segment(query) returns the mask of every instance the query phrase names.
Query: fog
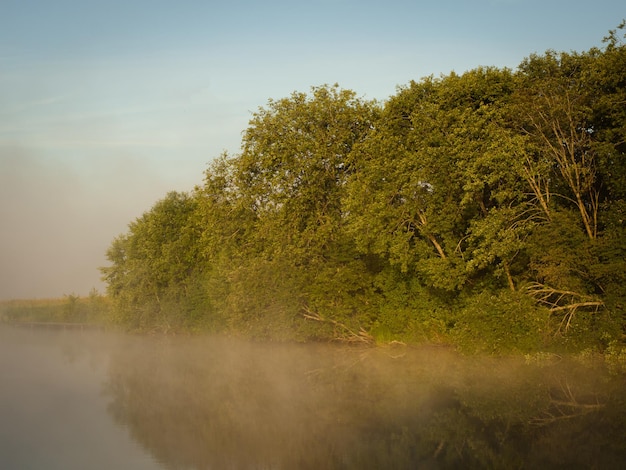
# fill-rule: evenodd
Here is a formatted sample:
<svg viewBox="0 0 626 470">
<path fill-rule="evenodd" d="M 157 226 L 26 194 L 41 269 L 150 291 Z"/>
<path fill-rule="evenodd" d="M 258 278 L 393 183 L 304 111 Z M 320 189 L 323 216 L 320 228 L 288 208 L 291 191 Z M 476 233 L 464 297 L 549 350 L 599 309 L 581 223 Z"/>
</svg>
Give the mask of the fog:
<svg viewBox="0 0 626 470">
<path fill-rule="evenodd" d="M 114 337 L 60 334 L 55 331 L 39 331 L 5 328 L 0 325 L 0 373 L 2 380 L 0 391 L 0 469 L 39 469 L 54 470 L 130 468 L 138 470 L 159 468 L 150 456 L 128 437 L 126 429 L 116 426 L 110 419 L 102 393 L 103 384 L 106 380 L 111 348 L 116 344 Z"/>
<path fill-rule="evenodd" d="M 58 464 L 56 468 L 286 469 L 389 468 L 619 468 L 626 457 L 626 405 L 623 400 L 624 378 L 609 375 L 593 356 L 570 358 L 546 354 L 523 358 L 464 357 L 447 348 L 393 346 L 373 348 L 349 347 L 338 344 L 288 344 L 258 343 L 223 337 L 174 337 L 119 335 L 100 332 L 6 328 L 0 330 L 0 373 L 4 377 L 0 400 L 0 446 L 0 467 L 6 468 L 8 456 L 23 469 L 43 460 Z M 95 460 L 84 466 L 87 448 Z"/>
<path fill-rule="evenodd" d="M 87 162 L 78 159 L 74 162 L 39 154 L 19 147 L 0 147 L 0 300 L 16 298 L 49 298 L 72 294 L 87 295 L 93 288 L 103 293 L 104 289 L 98 268 L 106 264 L 105 253 L 114 237 L 127 230 L 127 225 L 171 190 L 187 191 L 193 189 L 194 182 L 201 183 L 204 164 L 198 162 L 177 174 L 171 171 L 167 174 L 159 173 L 156 166 L 137 156 L 108 154 L 92 155 Z"/>
</svg>

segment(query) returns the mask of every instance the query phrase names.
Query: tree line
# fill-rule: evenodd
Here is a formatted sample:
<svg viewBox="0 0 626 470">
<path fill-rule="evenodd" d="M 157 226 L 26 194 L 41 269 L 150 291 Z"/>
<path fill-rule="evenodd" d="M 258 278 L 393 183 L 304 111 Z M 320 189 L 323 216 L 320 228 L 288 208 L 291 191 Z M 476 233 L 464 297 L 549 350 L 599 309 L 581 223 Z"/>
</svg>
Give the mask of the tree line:
<svg viewBox="0 0 626 470">
<path fill-rule="evenodd" d="M 626 156 L 626 52 L 623 23 L 603 40 L 603 45 L 584 52 L 548 52 L 528 56 L 515 70 L 487 67 L 409 82 L 384 102 L 362 99 L 353 91 L 326 85 L 269 102 L 252 115 L 238 154 L 225 154 L 208 164 L 203 184 L 186 193 L 171 192 L 128 226 L 128 231 L 114 239 L 106 254 L 110 266 L 101 268 L 115 321 L 133 329 L 219 331 L 275 340 L 428 341 L 458 344 L 473 350 L 532 350 L 549 347 L 596 347 L 623 340 L 626 329 Z"/>
</svg>

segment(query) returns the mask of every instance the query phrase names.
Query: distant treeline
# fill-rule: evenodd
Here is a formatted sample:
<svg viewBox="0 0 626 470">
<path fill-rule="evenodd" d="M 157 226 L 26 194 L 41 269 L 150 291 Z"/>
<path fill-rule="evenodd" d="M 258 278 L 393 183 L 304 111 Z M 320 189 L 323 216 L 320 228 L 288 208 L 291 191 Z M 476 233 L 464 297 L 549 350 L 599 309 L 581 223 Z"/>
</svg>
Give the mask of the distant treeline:
<svg viewBox="0 0 626 470">
<path fill-rule="evenodd" d="M 107 298 L 101 295 L 94 288 L 87 297 L 82 297 L 72 294 L 66 295 L 62 298 L 21 300 L 13 300 L 0 302 L 0 322 L 17 323 L 28 323 L 32 324 L 41 323 L 76 324 L 87 324 L 94 325 L 106 323 L 110 316 L 110 303 Z"/>
<path fill-rule="evenodd" d="M 476 351 L 523 351 L 554 347 L 600 348 L 623 341 L 626 324 L 626 54 L 623 23 L 605 38 L 601 47 L 582 52 L 551 52 L 530 55 L 514 70 L 487 67 L 411 82 L 384 102 L 368 101 L 337 85 L 316 87 L 269 103 L 252 115 L 238 154 L 225 154 L 208 165 L 203 185 L 187 193 L 170 192 L 112 242 L 107 254 L 110 265 L 102 269 L 115 321 L 131 329 L 220 331 L 273 340 L 420 341 L 451 343 Z"/>
</svg>

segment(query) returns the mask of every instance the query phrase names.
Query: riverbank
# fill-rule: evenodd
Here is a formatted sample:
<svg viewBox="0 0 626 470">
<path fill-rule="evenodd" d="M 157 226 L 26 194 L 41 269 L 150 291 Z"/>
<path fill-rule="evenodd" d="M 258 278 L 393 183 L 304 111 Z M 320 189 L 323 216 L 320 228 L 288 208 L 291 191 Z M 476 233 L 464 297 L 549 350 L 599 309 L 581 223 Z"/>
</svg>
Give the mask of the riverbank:
<svg viewBox="0 0 626 470">
<path fill-rule="evenodd" d="M 495 350 L 487 352 L 479 351 L 471 345 L 456 343 L 450 340 L 441 342 L 423 341 L 400 341 L 378 335 L 375 337 L 364 331 L 360 331 L 351 336 L 336 338 L 331 337 L 294 341 L 300 343 L 337 343 L 354 346 L 373 347 L 388 351 L 394 355 L 402 355 L 409 349 L 423 346 L 454 350 L 468 356 L 482 355 L 523 357 L 528 363 L 548 363 L 564 355 L 571 357 L 578 361 L 607 369 L 612 375 L 626 375 L 626 344 L 616 341 L 581 348 L 553 347 L 522 351 Z M 130 331 L 122 325 L 117 325 L 111 321 L 113 308 L 106 297 L 93 293 L 88 297 L 68 296 L 50 299 L 19 299 L 0 302 L 0 322 L 18 327 L 57 330 L 102 330 L 106 329 Z M 198 329 L 184 329 L 168 330 L 161 329 L 149 331 L 131 330 L 141 335 L 160 336 L 204 336 L 217 333 L 219 336 L 252 339 L 259 342 L 282 343 L 292 343 L 293 339 L 272 338 L 271 331 L 266 338 L 251 337 L 244 331 L 234 331 L 226 330 L 215 332 Z"/>
</svg>

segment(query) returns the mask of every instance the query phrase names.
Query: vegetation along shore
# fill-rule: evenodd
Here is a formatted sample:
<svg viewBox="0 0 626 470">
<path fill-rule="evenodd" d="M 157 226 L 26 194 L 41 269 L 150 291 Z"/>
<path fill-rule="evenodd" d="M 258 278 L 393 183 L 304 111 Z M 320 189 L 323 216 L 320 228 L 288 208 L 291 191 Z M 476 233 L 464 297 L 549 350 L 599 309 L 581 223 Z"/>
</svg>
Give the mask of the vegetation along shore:
<svg viewBox="0 0 626 470">
<path fill-rule="evenodd" d="M 113 240 L 107 252 L 108 265 L 100 269 L 107 284 L 106 296 L 63 300 L 67 320 L 80 306 L 91 305 L 94 316 L 131 330 L 162 332 L 217 332 L 275 341 L 342 341 L 366 343 L 433 343 L 453 345 L 466 352 L 529 353 L 540 351 L 591 351 L 626 358 L 626 51 L 623 22 L 596 47 L 584 52 L 548 52 L 530 55 L 514 70 L 485 67 L 438 77 L 426 77 L 400 87 L 386 102 L 369 101 L 337 85 L 323 85 L 279 99 L 272 99 L 252 115 L 238 154 L 225 154 L 208 165 L 203 184 L 185 193 L 171 191 Z"/>
</svg>

